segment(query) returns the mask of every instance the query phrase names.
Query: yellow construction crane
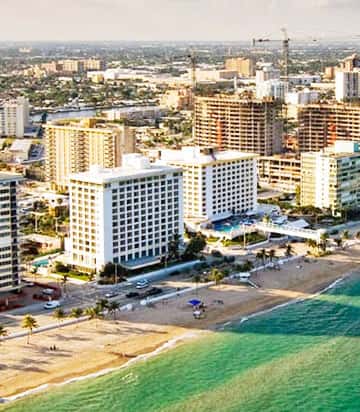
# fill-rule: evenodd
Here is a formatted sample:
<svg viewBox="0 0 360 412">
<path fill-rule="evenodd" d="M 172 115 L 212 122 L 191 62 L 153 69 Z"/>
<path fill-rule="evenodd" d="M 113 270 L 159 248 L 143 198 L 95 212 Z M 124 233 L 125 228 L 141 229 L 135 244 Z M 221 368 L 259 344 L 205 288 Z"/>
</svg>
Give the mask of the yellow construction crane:
<svg viewBox="0 0 360 412">
<path fill-rule="evenodd" d="M 288 36 L 287 31 L 285 28 L 281 28 L 281 30 L 283 34 L 283 40 L 265 38 L 261 38 L 257 39 L 253 38 L 252 43 L 253 47 L 255 47 L 257 43 L 274 42 L 282 42 L 283 51 L 284 69 L 284 79 L 287 83 L 288 82 L 289 70 L 289 47 L 290 39 Z"/>
<path fill-rule="evenodd" d="M 191 68 L 191 72 L 192 88 L 194 92 L 196 88 L 196 53 L 194 49 L 192 49 L 189 54 L 188 57 L 190 61 Z"/>
</svg>

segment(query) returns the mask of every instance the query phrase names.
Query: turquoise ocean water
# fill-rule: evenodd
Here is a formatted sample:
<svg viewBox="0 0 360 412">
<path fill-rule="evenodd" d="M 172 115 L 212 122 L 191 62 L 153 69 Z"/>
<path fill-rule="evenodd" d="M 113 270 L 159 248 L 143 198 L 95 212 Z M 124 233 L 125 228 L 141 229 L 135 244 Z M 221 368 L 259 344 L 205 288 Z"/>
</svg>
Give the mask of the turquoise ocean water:
<svg viewBox="0 0 360 412">
<path fill-rule="evenodd" d="M 241 412 L 264 411 L 268 412 L 305 411 L 360 411 L 360 279 L 353 279 L 340 284 L 327 293 L 307 301 L 280 308 L 240 324 L 233 324 L 224 330 L 186 344 L 128 368 L 100 377 L 64 386 L 0 407 L 0 411 L 25 412 L 95 412 L 110 411 L 123 412 L 208 411 Z"/>
</svg>

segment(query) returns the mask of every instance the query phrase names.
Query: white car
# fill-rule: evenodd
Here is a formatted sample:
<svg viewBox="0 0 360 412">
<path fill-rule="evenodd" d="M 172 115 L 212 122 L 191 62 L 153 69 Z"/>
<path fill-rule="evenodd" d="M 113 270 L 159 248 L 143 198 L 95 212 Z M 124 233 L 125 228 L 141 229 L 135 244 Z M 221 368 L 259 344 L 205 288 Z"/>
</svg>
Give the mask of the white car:
<svg viewBox="0 0 360 412">
<path fill-rule="evenodd" d="M 46 302 L 43 307 L 45 308 L 43 309 L 55 309 L 60 307 L 61 305 L 60 301 L 56 300 L 51 300 L 53 301 Z"/>
<path fill-rule="evenodd" d="M 54 290 L 50 288 L 46 288 L 48 289 L 43 289 L 42 292 L 43 294 L 48 295 L 52 295 L 54 292 Z"/>
<path fill-rule="evenodd" d="M 145 280 L 139 280 L 136 284 L 136 288 L 139 289 L 147 288 L 149 286 L 149 282 L 148 281 L 144 279 Z"/>
</svg>

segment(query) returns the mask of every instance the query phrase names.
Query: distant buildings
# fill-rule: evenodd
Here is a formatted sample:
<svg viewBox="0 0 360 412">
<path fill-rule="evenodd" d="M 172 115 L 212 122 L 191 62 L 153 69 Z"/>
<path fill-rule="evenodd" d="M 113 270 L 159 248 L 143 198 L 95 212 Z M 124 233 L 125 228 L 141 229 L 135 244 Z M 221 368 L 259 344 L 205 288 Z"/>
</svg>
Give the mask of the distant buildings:
<svg viewBox="0 0 360 412">
<path fill-rule="evenodd" d="M 256 84 L 256 99 L 273 98 L 284 102 L 287 91 L 288 87 L 287 88 L 287 83 L 279 80 L 268 80 Z"/>
<path fill-rule="evenodd" d="M 347 71 L 352 71 L 357 68 L 360 68 L 360 58 L 355 54 L 354 54 L 347 57 L 340 62 L 340 70 Z"/>
<path fill-rule="evenodd" d="M 280 80 L 280 70 L 273 67 L 274 66 L 270 63 L 266 63 L 258 70 L 256 70 L 256 83 L 257 85 L 266 81 L 273 80 Z"/>
<path fill-rule="evenodd" d="M 173 89 L 167 90 L 163 96 L 162 96 L 160 104 L 165 107 L 170 109 L 179 110 L 188 110 L 192 107 L 193 99 L 192 92 L 191 88 L 182 88 L 178 89 Z"/>
<path fill-rule="evenodd" d="M 306 206 L 310 205 L 321 208 L 331 209 L 333 214 L 340 212 L 344 209 L 356 208 L 360 206 L 360 156 L 359 143 L 351 142 L 336 142 L 334 146 L 317 152 L 301 153 L 301 205 Z"/>
<path fill-rule="evenodd" d="M 260 100 L 248 99 L 244 99 L 234 96 L 218 96 L 216 97 L 195 97 L 195 103 L 194 126 L 195 142 L 200 146 L 207 147 L 211 146 L 221 148 L 225 150 L 231 150 L 255 153 L 264 156 L 266 156 L 281 152 L 283 124 L 280 118 L 281 105 L 272 99 Z"/>
<path fill-rule="evenodd" d="M 359 99 L 360 95 L 360 71 L 337 71 L 335 79 L 335 96 L 337 101 L 347 101 L 355 99 Z"/>
<path fill-rule="evenodd" d="M 75 173 L 88 171 L 91 165 L 98 165 L 102 167 L 109 168 L 117 167 L 121 165 L 121 158 L 123 153 L 133 153 L 135 150 L 135 137 L 132 129 L 126 126 L 114 123 L 110 123 L 100 119 L 83 119 L 78 121 L 70 120 L 60 120 L 50 123 L 45 126 L 46 171 L 47 179 L 54 190 L 66 190 L 68 186 L 70 173 Z"/>
<path fill-rule="evenodd" d="M 184 199 L 184 217 L 213 221 L 225 218 L 237 213 L 243 213 L 256 208 L 257 202 L 257 175 L 256 162 L 257 156 L 253 154 L 230 151 L 218 152 L 211 149 L 201 149 L 197 147 L 185 147 L 181 150 L 162 150 L 161 155 L 161 161 L 170 165 L 182 168 L 184 185 L 183 193 Z"/>
<path fill-rule="evenodd" d="M 313 151 L 319 151 L 325 147 L 333 144 L 335 140 L 345 140 L 360 141 L 360 106 L 348 103 L 337 104 L 327 103 L 319 103 L 317 104 L 311 104 L 299 107 L 298 114 L 299 129 L 298 130 L 298 143 L 300 152 Z"/>
<path fill-rule="evenodd" d="M 70 182 L 71 251 L 71 263 L 82 270 L 99 271 L 108 262 L 120 263 L 130 268 L 137 268 L 158 262 L 167 252 L 169 243 L 177 233 L 182 238 L 183 230 L 182 185 L 182 169 L 162 165 L 152 164 L 145 158 L 138 154 L 130 154 L 123 157 L 123 167 L 114 169 L 103 169 L 94 166 L 88 172 L 71 175 Z"/>
<path fill-rule="evenodd" d="M 22 176 L 4 173 L 0 173 L 0 260 L 0 293 L 3 292 L 18 290 L 20 286 L 20 261 L 19 238 L 20 237 L 19 228 L 16 187 L 18 182 L 22 179 Z"/>
<path fill-rule="evenodd" d="M 88 71 L 98 71 L 105 70 L 105 61 L 98 59 L 94 59 L 84 59 L 80 60 L 70 59 L 50 62 L 41 64 L 40 67 L 42 69 L 48 74 L 58 74 L 66 73 L 79 74 Z"/>
<path fill-rule="evenodd" d="M 293 154 L 285 154 L 283 155 L 278 155 L 262 157 L 258 158 L 258 172 L 259 184 L 268 187 L 290 193 L 294 193 L 299 185 L 300 187 L 300 158 Z"/>
<path fill-rule="evenodd" d="M 247 77 L 251 77 L 255 75 L 255 67 L 254 62 L 251 58 L 235 57 L 233 58 L 229 58 L 225 60 L 225 69 L 227 70 L 236 71 L 239 76 Z"/>
<path fill-rule="evenodd" d="M 294 105 L 304 105 L 312 103 L 317 102 L 319 98 L 319 93 L 316 91 L 308 89 L 304 89 L 300 91 L 295 91 L 289 92 L 286 94 L 285 101 L 287 104 Z"/>
<path fill-rule="evenodd" d="M 25 128 L 29 125 L 29 102 L 25 97 L 20 97 L 15 100 L 6 102 L 0 107 L 0 135 L 12 137 L 16 137 L 20 138 L 24 137 Z"/>
</svg>

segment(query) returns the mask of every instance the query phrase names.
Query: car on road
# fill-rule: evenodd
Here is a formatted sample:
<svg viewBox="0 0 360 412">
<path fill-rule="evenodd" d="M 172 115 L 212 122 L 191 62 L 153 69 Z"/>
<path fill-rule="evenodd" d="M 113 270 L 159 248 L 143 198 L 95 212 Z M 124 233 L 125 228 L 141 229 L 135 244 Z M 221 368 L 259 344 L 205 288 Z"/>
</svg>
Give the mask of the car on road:
<svg viewBox="0 0 360 412">
<path fill-rule="evenodd" d="M 34 287 L 36 286 L 34 282 L 29 281 L 25 280 L 23 280 L 24 286 L 27 287 Z"/>
<path fill-rule="evenodd" d="M 162 293 L 164 291 L 161 288 L 153 287 L 144 293 L 144 297 L 153 296 L 157 295 Z"/>
<path fill-rule="evenodd" d="M 147 288 L 149 285 L 149 281 L 148 281 L 145 279 L 141 280 L 139 280 L 136 284 L 136 288 L 139 289 Z"/>
<path fill-rule="evenodd" d="M 140 294 L 137 292 L 130 292 L 126 294 L 126 298 L 134 298 L 139 297 Z"/>
<path fill-rule="evenodd" d="M 118 292 L 112 291 L 114 292 L 109 292 L 105 294 L 105 297 L 108 298 L 112 298 L 118 296 L 119 294 Z"/>
<path fill-rule="evenodd" d="M 52 309 L 59 308 L 61 305 L 60 301 L 56 300 L 51 301 L 47 302 L 43 305 L 44 309 Z"/>
<path fill-rule="evenodd" d="M 54 294 L 54 290 L 50 288 L 47 288 L 42 290 L 42 294 L 49 295 L 50 295 L 50 296 Z"/>
</svg>

